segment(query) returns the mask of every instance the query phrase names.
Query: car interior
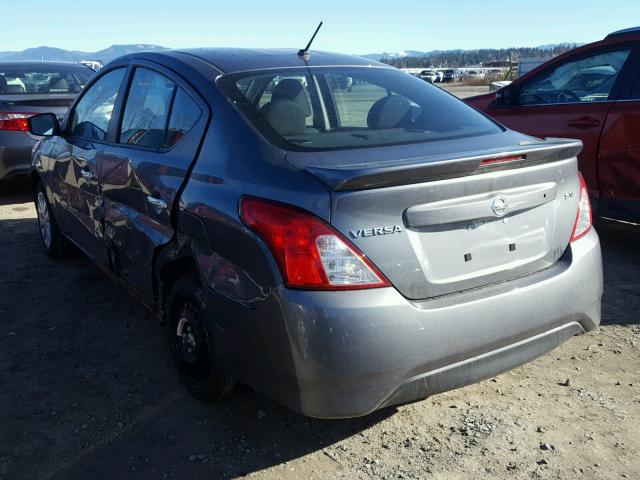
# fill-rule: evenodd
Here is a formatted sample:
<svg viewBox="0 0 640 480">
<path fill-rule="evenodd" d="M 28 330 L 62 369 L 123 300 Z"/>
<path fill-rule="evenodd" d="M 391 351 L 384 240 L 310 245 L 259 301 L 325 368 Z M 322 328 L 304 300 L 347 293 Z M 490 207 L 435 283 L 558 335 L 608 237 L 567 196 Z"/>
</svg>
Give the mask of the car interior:
<svg viewBox="0 0 640 480">
<path fill-rule="evenodd" d="M 472 110 L 451 101 L 448 95 L 416 78 L 396 72 L 323 71 L 315 73 L 306 72 L 285 74 L 278 72 L 253 74 L 233 82 L 235 93 L 241 95 L 239 104 L 244 106 L 249 117 L 294 148 L 310 149 L 319 148 L 345 148 L 426 141 L 463 134 L 468 135 L 488 133 L 496 130 L 494 125 Z M 397 76 L 402 81 L 386 77 Z"/>
</svg>

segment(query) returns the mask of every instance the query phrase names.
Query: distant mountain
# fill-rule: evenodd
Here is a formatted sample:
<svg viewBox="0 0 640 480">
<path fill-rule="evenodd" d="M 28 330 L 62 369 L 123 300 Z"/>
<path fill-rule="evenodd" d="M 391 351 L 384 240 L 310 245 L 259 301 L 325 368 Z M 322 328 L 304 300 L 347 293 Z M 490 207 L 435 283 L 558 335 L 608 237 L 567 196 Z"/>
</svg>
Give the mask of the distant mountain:
<svg viewBox="0 0 640 480">
<path fill-rule="evenodd" d="M 67 50 L 45 46 L 31 48 L 18 52 L 0 52 L 0 61 L 28 61 L 30 60 L 61 61 L 98 60 L 106 64 L 110 61 L 122 55 L 141 51 L 158 50 L 164 50 L 167 48 L 158 45 L 140 44 L 134 44 L 132 45 L 113 45 L 105 49 L 95 52 L 87 52 L 71 50 Z"/>
<path fill-rule="evenodd" d="M 361 56 L 372 60 L 379 61 L 384 58 L 389 59 L 396 59 L 408 57 L 422 57 L 430 54 L 432 52 L 425 52 L 413 50 L 406 50 L 408 51 L 390 52 L 374 53 L 362 55 Z"/>
<path fill-rule="evenodd" d="M 167 50 L 167 47 L 149 44 L 137 44 L 133 45 L 113 45 L 107 48 L 91 54 L 93 59 L 101 60 L 105 63 L 123 55 L 142 51 Z"/>
<path fill-rule="evenodd" d="M 73 61 L 84 59 L 85 53 L 77 51 L 70 51 L 62 49 L 44 46 L 31 48 L 18 52 L 0 52 L 0 60 L 10 61 L 33 60 L 40 60 Z"/>
<path fill-rule="evenodd" d="M 10 51 L 0 52 L 0 61 L 26 61 L 30 60 L 63 61 L 96 60 L 106 63 L 122 55 L 143 51 L 166 50 L 166 47 L 149 44 L 131 44 L 129 45 L 114 45 L 96 52 L 89 52 L 63 49 L 45 46 L 31 48 L 18 52 Z M 394 52 L 387 52 L 366 54 L 360 56 L 378 61 L 383 60 L 388 63 L 404 62 L 415 63 L 412 59 L 438 58 L 455 55 L 459 56 L 467 52 L 475 52 L 479 50 L 471 50 L 467 51 L 458 49 L 459 50 L 439 50 L 425 51 L 409 50 Z M 553 52 L 564 51 L 581 45 L 573 43 L 559 43 L 543 45 L 529 50 L 541 52 Z M 496 52 L 506 52 L 512 50 L 526 50 L 524 49 L 492 49 Z"/>
</svg>

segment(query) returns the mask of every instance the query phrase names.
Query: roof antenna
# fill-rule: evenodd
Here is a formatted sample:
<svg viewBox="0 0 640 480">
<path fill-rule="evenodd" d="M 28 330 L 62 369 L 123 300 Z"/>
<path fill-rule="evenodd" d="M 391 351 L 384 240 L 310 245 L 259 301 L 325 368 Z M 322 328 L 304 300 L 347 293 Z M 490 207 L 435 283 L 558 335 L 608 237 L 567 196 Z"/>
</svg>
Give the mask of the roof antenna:
<svg viewBox="0 0 640 480">
<path fill-rule="evenodd" d="M 309 59 L 310 55 L 309 53 L 309 49 L 319 30 L 323 24 L 323 22 L 321 21 L 315 31 L 305 48 L 298 51 L 297 55 L 303 58 L 305 61 Z"/>
</svg>

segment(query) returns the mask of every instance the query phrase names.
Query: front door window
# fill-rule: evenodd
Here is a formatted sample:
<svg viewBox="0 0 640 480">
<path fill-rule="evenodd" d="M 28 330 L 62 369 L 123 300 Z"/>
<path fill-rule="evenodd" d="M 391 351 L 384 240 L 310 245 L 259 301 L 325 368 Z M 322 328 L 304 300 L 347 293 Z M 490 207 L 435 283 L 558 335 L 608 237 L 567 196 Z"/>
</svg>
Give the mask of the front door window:
<svg viewBox="0 0 640 480">
<path fill-rule="evenodd" d="M 531 79 L 522 85 L 519 95 L 520 105 L 560 104 L 569 103 L 583 103 L 608 101 L 616 81 L 630 53 L 629 48 L 601 53 L 589 57 L 568 61 Z"/>
</svg>

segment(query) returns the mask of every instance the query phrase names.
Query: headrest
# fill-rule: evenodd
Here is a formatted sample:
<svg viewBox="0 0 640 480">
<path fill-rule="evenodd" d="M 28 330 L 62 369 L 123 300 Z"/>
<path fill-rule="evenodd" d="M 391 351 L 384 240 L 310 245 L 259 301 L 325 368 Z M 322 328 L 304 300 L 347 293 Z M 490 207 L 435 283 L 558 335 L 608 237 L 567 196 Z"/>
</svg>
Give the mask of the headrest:
<svg viewBox="0 0 640 480">
<path fill-rule="evenodd" d="M 273 100 L 262 107 L 260 111 L 271 127 L 281 136 L 286 136 L 303 134 L 305 130 L 305 116 L 302 110 L 296 102 L 289 100 L 280 99 L 282 100 Z"/>
<path fill-rule="evenodd" d="M 410 103 L 406 98 L 396 95 L 390 95 L 380 99 L 373 104 L 369 111 L 367 118 L 367 124 L 370 129 L 382 129 L 398 127 L 407 117 L 410 113 Z"/>
<path fill-rule="evenodd" d="M 312 112 L 307 95 L 301 82 L 295 79 L 282 79 L 274 88 L 272 94 L 271 101 L 278 100 L 289 100 L 295 102 L 300 108 L 304 114 L 305 117 L 310 116 Z"/>
</svg>

